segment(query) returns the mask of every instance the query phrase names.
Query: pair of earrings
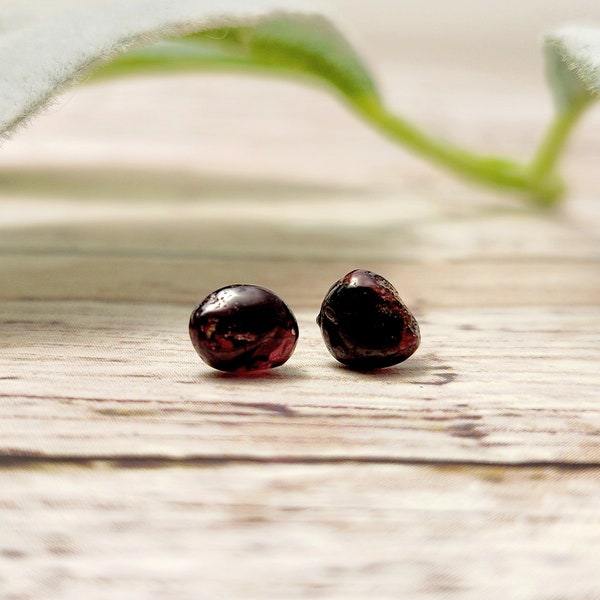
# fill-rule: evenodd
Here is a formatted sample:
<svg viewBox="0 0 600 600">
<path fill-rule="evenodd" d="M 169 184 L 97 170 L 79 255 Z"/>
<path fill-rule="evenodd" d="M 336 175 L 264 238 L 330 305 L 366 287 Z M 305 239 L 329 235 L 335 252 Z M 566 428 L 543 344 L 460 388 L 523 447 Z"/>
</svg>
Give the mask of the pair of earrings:
<svg viewBox="0 0 600 600">
<path fill-rule="evenodd" d="M 289 308 L 282 299 L 266 288 L 244 284 L 234 284 L 212 292 L 192 312 L 189 323 L 189 331 L 192 343 L 200 357 L 210 366 L 223 371 L 236 372 L 260 371 L 282 365 L 289 359 L 295 348 L 299 333 L 297 321 Z M 317 321 L 329 352 L 340 362 L 354 369 L 367 370 L 390 366 L 405 360 L 415 352 L 421 342 L 418 323 L 391 283 L 381 276 L 369 271 L 358 269 L 349 273 L 330 288 L 323 300 Z"/>
</svg>

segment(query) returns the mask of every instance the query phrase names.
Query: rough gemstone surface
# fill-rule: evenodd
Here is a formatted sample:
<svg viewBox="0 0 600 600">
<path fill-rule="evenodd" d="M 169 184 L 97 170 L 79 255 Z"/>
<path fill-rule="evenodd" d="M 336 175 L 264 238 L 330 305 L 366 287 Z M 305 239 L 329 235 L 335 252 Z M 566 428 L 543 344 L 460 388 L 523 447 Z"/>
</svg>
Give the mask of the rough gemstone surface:
<svg viewBox="0 0 600 600">
<path fill-rule="evenodd" d="M 416 319 L 402 301 L 396 289 L 383 277 L 370 271 L 358 269 L 349 273 L 333 285 L 325 296 L 317 320 L 326 345 L 333 357 L 352 368 L 360 370 L 369 370 L 390 366 L 406 360 L 415 352 L 420 343 L 420 331 Z"/>
<path fill-rule="evenodd" d="M 222 288 L 211 293 L 192 312 L 189 323 L 189 331 L 192 344 L 201 358 L 210 366 L 223 371 L 238 372 L 259 371 L 279 366 L 286 362 L 294 351 L 298 337 L 298 327 L 296 319 L 288 307 L 278 296 L 268 289 L 253 285 L 237 284 Z"/>
</svg>

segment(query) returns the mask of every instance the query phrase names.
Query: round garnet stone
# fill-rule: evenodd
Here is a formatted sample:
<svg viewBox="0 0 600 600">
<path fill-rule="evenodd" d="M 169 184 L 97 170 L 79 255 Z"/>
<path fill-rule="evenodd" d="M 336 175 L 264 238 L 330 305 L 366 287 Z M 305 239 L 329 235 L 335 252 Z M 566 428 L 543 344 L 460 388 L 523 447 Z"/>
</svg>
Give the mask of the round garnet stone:
<svg viewBox="0 0 600 600">
<path fill-rule="evenodd" d="M 189 331 L 192 343 L 200 357 L 210 366 L 223 371 L 236 372 L 259 371 L 279 366 L 286 362 L 294 351 L 298 337 L 298 327 L 295 317 L 287 306 L 276 294 L 265 288 L 252 285 L 237 284 L 222 288 L 212 293 L 192 312 L 189 323 Z"/>
<path fill-rule="evenodd" d="M 358 269 L 349 273 L 333 285 L 326 295 L 317 318 L 326 346 L 332 355 L 340 362 L 358 370 L 368 370 L 390 366 L 406 360 L 416 351 L 420 342 L 420 333 L 417 321 L 401 299 L 396 289 L 383 277 L 370 271 Z"/>
</svg>

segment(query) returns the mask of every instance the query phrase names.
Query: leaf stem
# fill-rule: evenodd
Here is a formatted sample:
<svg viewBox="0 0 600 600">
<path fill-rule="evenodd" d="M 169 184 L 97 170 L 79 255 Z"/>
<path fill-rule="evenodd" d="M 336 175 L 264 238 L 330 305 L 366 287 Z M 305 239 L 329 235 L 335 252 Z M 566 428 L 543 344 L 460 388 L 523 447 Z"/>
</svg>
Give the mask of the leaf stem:
<svg viewBox="0 0 600 600">
<path fill-rule="evenodd" d="M 404 119 L 392 113 L 377 98 L 370 97 L 353 100 L 353 106 L 363 118 L 386 136 L 458 175 L 464 178 L 493 186 L 527 193 L 538 204 L 549 204 L 557 200 L 562 193 L 563 187 L 557 176 L 551 170 L 552 164 L 534 177 L 531 166 L 501 157 L 477 155 L 442 140 L 430 136 Z"/>
<path fill-rule="evenodd" d="M 211 68 L 242 70 L 257 70 L 273 74 L 277 72 L 297 76 L 301 74 L 324 81 L 335 88 L 362 119 L 391 140 L 404 146 L 434 163 L 461 177 L 489 187 L 496 187 L 520 193 L 525 200 L 541 206 L 554 205 L 564 193 L 564 186 L 556 171 L 557 163 L 564 149 L 570 133 L 589 102 L 587 97 L 558 112 L 540 143 L 532 160 L 524 163 L 498 156 L 478 155 L 427 133 L 404 118 L 391 112 L 384 104 L 375 91 L 359 93 L 334 83 L 330 75 L 293 65 L 268 62 L 247 52 L 224 52 L 222 47 L 214 48 L 213 39 L 207 47 L 203 38 L 194 39 L 165 43 L 158 47 L 143 48 L 122 56 L 98 72 L 97 76 L 114 76 L 145 70 L 154 71 L 166 69 L 191 70 Z"/>
<path fill-rule="evenodd" d="M 540 143 L 530 164 L 529 169 L 534 180 L 539 180 L 544 178 L 549 173 L 554 171 L 561 155 L 564 151 L 569 137 L 574 127 L 589 104 L 590 100 L 586 98 L 572 105 L 568 108 L 557 112 Z"/>
</svg>

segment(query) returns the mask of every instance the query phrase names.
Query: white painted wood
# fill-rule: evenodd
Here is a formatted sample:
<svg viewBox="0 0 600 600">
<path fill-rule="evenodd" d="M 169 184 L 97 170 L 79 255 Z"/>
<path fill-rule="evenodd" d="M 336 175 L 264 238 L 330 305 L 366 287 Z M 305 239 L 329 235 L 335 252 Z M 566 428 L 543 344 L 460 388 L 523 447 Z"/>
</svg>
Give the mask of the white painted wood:
<svg viewBox="0 0 600 600">
<path fill-rule="evenodd" d="M 90 468 L 45 467 L 4 471 L 1 477 L 0 580 L 4 598 L 131 598 L 135 599 L 242 598 L 441 598 L 541 600 L 559 599 L 590 600 L 600 596 L 597 563 L 600 544 L 599 481 L 596 470 L 565 472 L 554 469 L 446 468 L 387 465 L 243 465 L 123 469 L 100 463 Z"/>
<path fill-rule="evenodd" d="M 428 310 L 419 316 L 424 340 L 417 354 L 403 364 L 374 373 L 356 373 L 342 367 L 327 354 L 311 311 L 299 312 L 301 337 L 295 354 L 286 365 L 265 375 L 241 377 L 218 373 L 202 363 L 191 346 L 186 328 L 191 307 L 71 302 L 2 302 L 2 411 L 3 453 L 109 457 L 113 455 L 296 457 L 378 457 L 384 460 L 545 461 L 600 463 L 600 407 L 597 402 L 600 311 L 595 308 L 570 309 L 551 307 Z"/>
</svg>

